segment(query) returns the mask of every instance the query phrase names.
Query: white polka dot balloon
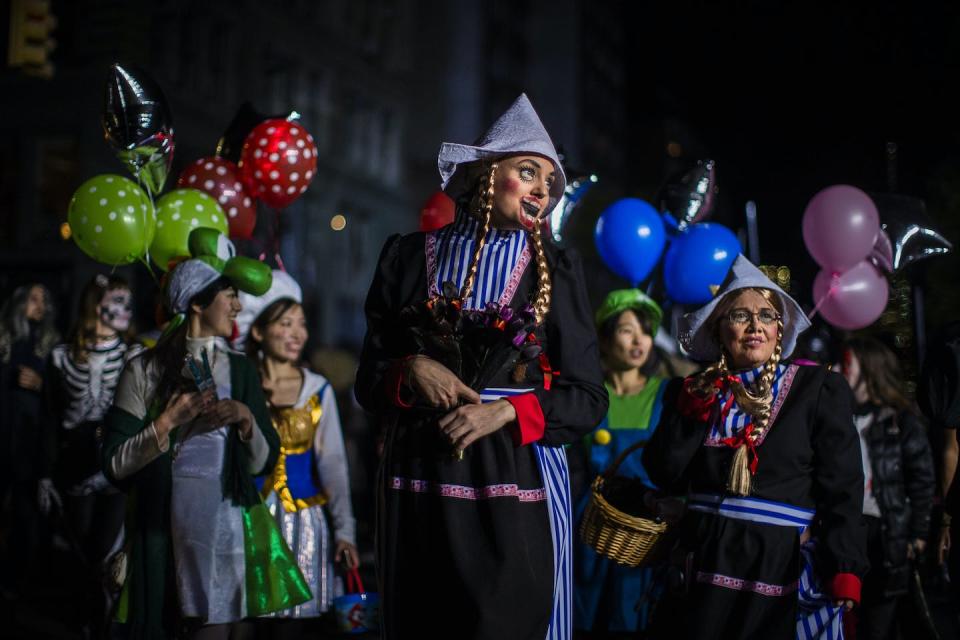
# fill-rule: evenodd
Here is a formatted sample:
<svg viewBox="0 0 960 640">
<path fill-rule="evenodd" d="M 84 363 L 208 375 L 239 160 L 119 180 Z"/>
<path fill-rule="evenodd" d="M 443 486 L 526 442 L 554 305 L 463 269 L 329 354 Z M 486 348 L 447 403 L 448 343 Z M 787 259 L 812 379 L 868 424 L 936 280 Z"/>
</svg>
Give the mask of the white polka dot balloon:
<svg viewBox="0 0 960 640">
<path fill-rule="evenodd" d="M 153 205 L 148 195 L 134 182 L 122 176 L 108 174 L 97 176 L 83 183 L 72 196 L 68 211 L 68 221 L 73 239 L 81 250 L 98 262 L 110 265 L 128 264 L 138 260 L 144 260 L 154 237 L 156 226 L 156 217 Z"/>
<path fill-rule="evenodd" d="M 219 203 L 207 193 L 193 188 L 181 188 L 168 193 L 157 201 L 157 230 L 149 252 L 156 264 L 164 271 L 168 270 L 172 261 L 189 255 L 188 240 L 191 229 L 202 227 L 215 229 L 225 234 L 228 234 L 228 219 Z"/>
<path fill-rule="evenodd" d="M 256 222 L 256 205 L 243 187 L 237 165 L 223 158 L 213 156 L 199 159 L 183 170 L 178 180 L 178 186 L 182 188 L 192 187 L 210 195 L 219 203 L 226 214 L 229 227 L 229 237 L 233 239 L 248 239 L 252 237 Z"/>
<path fill-rule="evenodd" d="M 280 119 L 270 119 L 261 123 L 249 133 L 243 145 L 239 167 L 241 177 L 248 192 L 275 209 L 282 209 L 288 206 L 305 191 L 316 172 L 318 150 L 313 138 L 299 122 Z"/>
</svg>

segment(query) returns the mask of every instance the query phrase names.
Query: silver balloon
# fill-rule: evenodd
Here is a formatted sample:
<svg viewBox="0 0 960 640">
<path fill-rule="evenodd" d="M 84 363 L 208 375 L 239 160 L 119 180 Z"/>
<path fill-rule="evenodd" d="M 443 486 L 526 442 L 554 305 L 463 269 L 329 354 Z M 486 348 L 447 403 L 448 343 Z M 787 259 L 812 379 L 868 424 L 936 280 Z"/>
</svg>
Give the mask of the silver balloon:
<svg viewBox="0 0 960 640">
<path fill-rule="evenodd" d="M 172 164 L 174 148 L 174 132 L 168 104 L 160 88 L 150 75 L 137 67 L 114 64 L 110 70 L 105 87 L 105 102 L 102 120 L 106 139 L 115 150 L 118 157 L 147 191 L 153 196 L 158 195 L 164 185 Z"/>
<path fill-rule="evenodd" d="M 696 165 L 681 175 L 678 179 L 669 181 L 661 191 L 660 208 L 662 212 L 668 212 L 678 222 L 678 229 L 682 231 L 692 224 L 703 220 L 712 213 L 718 188 L 716 182 L 716 168 L 714 160 L 706 159 L 697 161 Z"/>
<path fill-rule="evenodd" d="M 868 258 L 878 269 L 891 274 L 894 270 L 893 263 L 893 247 L 890 239 L 886 231 L 881 230 L 878 234 L 873 248 Z"/>
<path fill-rule="evenodd" d="M 551 233 L 555 241 L 559 243 L 563 241 L 563 230 L 581 198 L 598 180 L 596 175 L 592 174 L 588 176 L 582 176 L 568 182 L 563 195 L 551 215 L 550 220 Z"/>
<path fill-rule="evenodd" d="M 934 228 L 923 200 L 908 196 L 896 194 L 876 194 L 870 193 L 871 197 L 876 205 L 880 216 L 882 232 L 888 237 L 891 248 L 890 264 L 895 272 L 915 262 L 928 258 L 949 253 L 953 248 L 953 244 Z"/>
</svg>

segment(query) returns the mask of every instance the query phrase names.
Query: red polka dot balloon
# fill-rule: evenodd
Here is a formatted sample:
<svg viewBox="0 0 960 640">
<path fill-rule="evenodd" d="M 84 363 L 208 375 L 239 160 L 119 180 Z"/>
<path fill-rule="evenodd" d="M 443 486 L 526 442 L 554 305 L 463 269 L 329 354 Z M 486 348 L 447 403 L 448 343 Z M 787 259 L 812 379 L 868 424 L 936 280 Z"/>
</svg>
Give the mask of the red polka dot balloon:
<svg viewBox="0 0 960 640">
<path fill-rule="evenodd" d="M 229 236 L 234 239 L 248 239 L 252 237 L 256 222 L 256 205 L 253 198 L 245 190 L 240 178 L 238 167 L 231 161 L 217 157 L 207 157 L 198 159 L 181 173 L 177 185 L 181 188 L 193 188 L 207 193 L 218 202 L 226 215 L 229 227 Z"/>
<path fill-rule="evenodd" d="M 256 126 L 248 135 L 242 148 L 239 166 L 242 179 L 250 192 L 275 209 L 282 209 L 288 206 L 306 190 L 316 173 L 317 159 L 317 149 L 313 138 L 299 122 L 280 119 L 269 119 Z"/>
</svg>

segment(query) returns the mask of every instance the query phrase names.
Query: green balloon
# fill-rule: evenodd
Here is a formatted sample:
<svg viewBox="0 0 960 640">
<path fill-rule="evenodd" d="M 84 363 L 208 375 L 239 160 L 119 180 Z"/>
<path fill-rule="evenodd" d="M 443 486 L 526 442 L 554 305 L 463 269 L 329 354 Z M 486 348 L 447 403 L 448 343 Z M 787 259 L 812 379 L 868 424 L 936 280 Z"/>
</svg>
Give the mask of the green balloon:
<svg viewBox="0 0 960 640">
<path fill-rule="evenodd" d="M 156 219 L 154 208 L 148 195 L 133 181 L 118 175 L 105 174 L 92 178 L 81 185 L 72 196 L 68 211 L 68 221 L 72 236 L 79 248 L 96 261 L 110 265 L 128 264 L 145 257 L 154 235 Z"/>
<path fill-rule="evenodd" d="M 210 228 L 218 230 L 226 235 L 228 231 L 228 222 L 219 204 L 207 193 L 194 189 L 185 188 L 172 191 L 157 200 L 157 216 L 156 231 L 150 250 L 151 257 L 161 270 L 166 271 L 171 260 L 189 256 L 188 238 L 191 230 L 198 228 Z"/>
</svg>

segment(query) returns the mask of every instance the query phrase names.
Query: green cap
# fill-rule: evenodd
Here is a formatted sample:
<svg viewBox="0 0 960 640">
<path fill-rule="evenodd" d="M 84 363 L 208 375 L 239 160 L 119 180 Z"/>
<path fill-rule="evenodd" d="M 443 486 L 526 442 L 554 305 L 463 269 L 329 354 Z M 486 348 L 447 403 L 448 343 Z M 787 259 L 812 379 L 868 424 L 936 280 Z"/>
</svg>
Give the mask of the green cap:
<svg viewBox="0 0 960 640">
<path fill-rule="evenodd" d="M 652 327 L 651 336 L 655 337 L 662 319 L 662 310 L 656 302 L 639 289 L 623 289 L 610 292 L 596 312 L 595 321 L 597 328 L 609 318 L 626 310 L 639 310 L 650 318 Z"/>
</svg>

